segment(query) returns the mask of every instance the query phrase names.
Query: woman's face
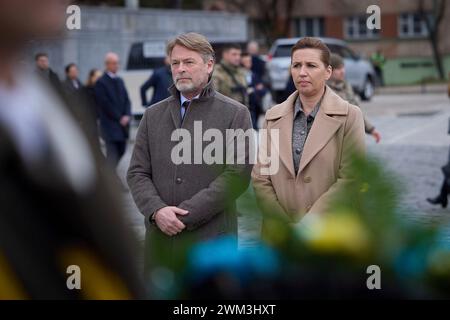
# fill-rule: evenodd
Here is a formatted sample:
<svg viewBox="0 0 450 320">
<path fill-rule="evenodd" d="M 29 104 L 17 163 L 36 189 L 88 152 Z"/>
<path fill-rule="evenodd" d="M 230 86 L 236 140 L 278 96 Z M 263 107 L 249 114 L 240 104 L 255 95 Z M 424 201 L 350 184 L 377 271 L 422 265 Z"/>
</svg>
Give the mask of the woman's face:
<svg viewBox="0 0 450 320">
<path fill-rule="evenodd" d="M 326 81 L 330 78 L 332 71 L 331 66 L 325 66 L 320 57 L 322 52 L 318 49 L 304 48 L 306 49 L 299 49 L 294 52 L 292 56 L 291 67 L 291 74 L 296 88 L 302 96 L 311 97 L 322 93 Z"/>
</svg>

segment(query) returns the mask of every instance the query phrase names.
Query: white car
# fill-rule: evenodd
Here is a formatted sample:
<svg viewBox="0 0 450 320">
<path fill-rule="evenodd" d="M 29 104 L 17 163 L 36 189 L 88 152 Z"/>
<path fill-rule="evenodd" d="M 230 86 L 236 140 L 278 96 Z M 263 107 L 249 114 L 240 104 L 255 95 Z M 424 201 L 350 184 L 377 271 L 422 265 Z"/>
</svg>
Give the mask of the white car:
<svg viewBox="0 0 450 320">
<path fill-rule="evenodd" d="M 142 105 L 140 94 L 140 87 L 152 74 L 154 69 L 164 66 L 165 50 L 166 42 L 159 40 L 147 41 L 133 43 L 130 49 L 127 62 L 126 69 L 120 72 L 120 76 L 122 76 L 126 85 L 131 103 L 131 110 L 134 117 L 140 119 L 143 115 L 145 109 Z M 147 94 L 151 97 L 153 88 L 151 88 Z"/>
<path fill-rule="evenodd" d="M 370 100 L 374 93 L 374 87 L 376 76 L 374 69 L 370 62 L 362 58 L 351 50 L 344 41 L 332 38 L 320 38 L 329 48 L 332 53 L 336 53 L 343 57 L 346 70 L 346 79 L 352 86 L 356 93 L 360 95 L 362 100 Z M 284 38 L 276 40 L 269 51 L 267 59 L 267 68 L 271 87 L 271 91 L 273 98 L 276 102 L 280 102 L 278 97 L 284 96 L 284 91 L 288 82 L 289 72 L 289 68 L 291 60 L 291 47 L 301 38 Z"/>
</svg>

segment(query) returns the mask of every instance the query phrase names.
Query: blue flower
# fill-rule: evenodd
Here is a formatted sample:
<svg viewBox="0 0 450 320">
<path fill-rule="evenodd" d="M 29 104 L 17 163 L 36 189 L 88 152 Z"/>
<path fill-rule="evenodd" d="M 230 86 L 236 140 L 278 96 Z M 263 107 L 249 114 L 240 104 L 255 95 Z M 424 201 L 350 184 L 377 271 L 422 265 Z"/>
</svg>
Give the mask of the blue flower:
<svg viewBox="0 0 450 320">
<path fill-rule="evenodd" d="M 249 248 L 244 248 L 238 249 L 238 245 L 236 237 L 230 236 L 227 236 L 197 244 L 191 250 L 188 256 L 188 275 L 194 278 L 196 282 L 218 274 L 226 273 L 242 281 L 246 281 L 257 276 L 269 277 L 275 275 L 279 272 L 280 266 L 278 254 L 272 249 L 262 244 Z"/>
</svg>

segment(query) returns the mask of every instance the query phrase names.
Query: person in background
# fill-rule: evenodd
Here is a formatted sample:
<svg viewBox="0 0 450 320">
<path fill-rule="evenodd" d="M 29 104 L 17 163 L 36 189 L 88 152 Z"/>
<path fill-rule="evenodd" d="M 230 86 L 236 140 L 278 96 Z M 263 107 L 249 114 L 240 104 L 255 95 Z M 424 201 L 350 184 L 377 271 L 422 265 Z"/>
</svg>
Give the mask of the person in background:
<svg viewBox="0 0 450 320">
<path fill-rule="evenodd" d="M 345 79 L 345 68 L 344 61 L 341 56 L 333 53 L 330 57 L 330 61 L 332 69 L 332 74 L 330 78 L 327 82 L 327 85 L 332 89 L 343 99 L 354 105 L 359 106 L 359 103 L 355 94 L 351 86 Z M 371 124 L 364 114 L 364 121 L 365 133 L 372 136 L 377 144 L 381 139 L 381 135 L 379 131 Z"/>
<path fill-rule="evenodd" d="M 57 74 L 50 67 L 48 55 L 49 54 L 42 52 L 35 54 L 35 59 L 36 73 L 41 77 L 50 83 L 56 90 L 60 90 L 61 88 L 61 82 Z"/>
<path fill-rule="evenodd" d="M 379 86 L 383 86 L 384 85 L 383 72 L 383 68 L 386 61 L 386 60 L 384 56 L 381 51 L 382 50 L 378 50 L 372 54 L 371 57 L 371 61 L 377 76 Z"/>
<path fill-rule="evenodd" d="M 74 108 L 73 112 L 80 115 L 76 117 L 79 125 L 85 129 L 90 134 L 92 138 L 96 138 L 98 135 L 96 116 L 95 111 L 93 114 L 87 92 L 78 77 L 79 73 L 77 65 L 73 63 L 69 63 L 65 68 L 66 79 L 62 84 L 62 89 L 66 100 L 70 101 L 70 105 Z"/>
<path fill-rule="evenodd" d="M 89 115 L 94 121 L 95 126 L 94 127 L 95 132 L 94 132 L 97 137 L 100 136 L 99 127 L 99 108 L 95 96 L 95 84 L 100 77 L 102 76 L 102 72 L 99 70 L 94 68 L 89 71 L 88 77 L 85 83 L 84 89 L 87 102 L 88 112 Z"/>
<path fill-rule="evenodd" d="M 281 103 L 281 102 L 286 100 L 290 95 L 296 91 L 296 88 L 291 76 L 289 76 L 287 81 L 286 84 L 285 88 L 281 94 L 279 95 L 277 103 Z"/>
<path fill-rule="evenodd" d="M 252 171 L 252 180 L 258 205 L 264 215 L 262 231 L 265 239 L 270 229 L 272 220 L 280 220 L 285 223 L 299 223 L 305 216 L 326 214 L 332 210 L 333 200 L 337 193 L 352 180 L 351 163 L 355 154 L 365 155 L 364 125 L 361 110 L 345 101 L 325 84 L 332 74 L 329 48 L 318 38 L 304 37 L 293 46 L 291 53 L 291 75 L 297 89 L 286 101 L 269 109 L 265 115 L 264 131 L 259 148 L 258 160 Z M 268 159 L 268 154 L 278 156 L 280 160 L 275 168 L 271 167 L 272 160 Z"/>
<path fill-rule="evenodd" d="M 442 182 L 439 194 L 436 197 L 432 198 L 427 198 L 426 200 L 430 203 L 434 205 L 436 205 L 441 204 L 442 208 L 446 208 L 448 204 L 448 195 L 450 192 L 450 149 L 449 151 L 447 164 L 442 167 L 441 169 L 443 173 L 444 177 L 443 182 Z M 449 75 L 448 92 L 448 96 L 450 99 L 450 72 Z M 449 121 L 449 125 L 448 132 L 450 135 L 450 118 Z"/>
<path fill-rule="evenodd" d="M 254 41 L 250 41 L 247 45 L 247 51 L 251 56 L 252 63 L 252 67 L 251 69 L 254 74 L 262 81 L 265 83 L 266 79 L 266 64 L 264 60 L 260 58 L 260 51 L 258 42 Z"/>
<path fill-rule="evenodd" d="M 99 109 L 95 99 L 95 85 L 98 79 L 102 76 L 102 72 L 98 69 L 93 68 L 89 72 L 88 77 L 85 83 L 85 89 L 88 100 L 91 110 L 91 114 L 95 115 L 95 120 L 99 120 Z"/>
<path fill-rule="evenodd" d="M 126 87 L 123 80 L 117 74 L 119 67 L 119 57 L 116 53 L 110 52 L 105 55 L 105 71 L 101 78 L 97 80 L 94 88 L 96 101 L 98 105 L 99 109 L 101 133 L 106 145 L 106 156 L 108 161 L 113 167 L 117 167 L 120 160 L 125 153 L 127 141 L 129 136 L 129 129 L 131 118 L 131 105 Z"/>
<path fill-rule="evenodd" d="M 449 71 L 448 76 L 449 81 L 448 83 L 447 90 L 448 96 L 450 99 L 450 73 Z"/>
<path fill-rule="evenodd" d="M 173 83 L 172 76 L 169 63 L 169 59 L 167 56 L 164 61 L 165 66 L 159 68 L 155 70 L 148 80 L 141 86 L 140 91 L 142 106 L 146 108 L 160 101 L 165 99 L 170 96 L 169 88 Z M 148 102 L 146 92 L 151 88 L 153 88 L 153 93 L 152 98 L 150 102 Z"/>
<path fill-rule="evenodd" d="M 196 33 L 186 33 L 178 36 L 167 44 L 167 53 L 170 58 L 174 85 L 170 88 L 171 96 L 146 110 L 139 126 L 127 176 L 127 180 L 134 200 L 141 213 L 145 216 L 146 236 L 146 263 L 145 270 L 149 271 L 164 264 L 161 254 L 174 264 L 182 258 L 188 241 L 204 241 L 224 236 L 237 236 L 237 216 L 235 200 L 248 188 L 251 168 L 249 148 L 236 146 L 239 136 L 220 142 L 220 147 L 234 153 L 232 160 L 224 155 L 219 156 L 223 164 L 207 163 L 206 159 L 196 163 L 190 155 L 186 161 L 178 162 L 174 157 L 174 151 L 178 143 L 172 139 L 179 128 L 189 133 L 188 143 L 194 143 L 194 131 L 200 122 L 204 132 L 213 130 L 225 133 L 228 129 L 243 132 L 252 128 L 248 108 L 216 91 L 210 79 L 214 69 L 214 49 L 204 36 Z M 193 151 L 203 153 L 202 146 L 199 150 Z"/>
<path fill-rule="evenodd" d="M 241 56 L 241 64 L 244 68 L 246 72 L 246 79 L 248 84 L 249 106 L 250 111 L 252 119 L 253 128 L 258 130 L 258 121 L 259 117 L 263 112 L 263 98 L 267 91 L 264 85 L 262 80 L 256 73 L 252 71 L 252 58 L 250 54 L 245 51 Z"/>
<path fill-rule="evenodd" d="M 248 97 L 247 88 L 248 86 L 244 70 L 241 66 L 241 47 L 237 44 L 229 43 L 223 48 L 221 61 L 215 67 L 213 75 L 213 82 L 216 90 L 221 93 L 235 100 L 248 107 Z"/>
</svg>

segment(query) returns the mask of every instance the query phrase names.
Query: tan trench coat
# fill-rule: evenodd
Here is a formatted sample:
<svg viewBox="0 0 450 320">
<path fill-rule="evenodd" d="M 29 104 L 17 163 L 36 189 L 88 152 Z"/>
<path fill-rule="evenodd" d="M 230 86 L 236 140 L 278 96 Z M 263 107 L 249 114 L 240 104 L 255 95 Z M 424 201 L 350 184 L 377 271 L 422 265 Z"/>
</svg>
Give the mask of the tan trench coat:
<svg viewBox="0 0 450 320">
<path fill-rule="evenodd" d="M 288 222 L 297 222 L 310 212 L 315 213 L 322 213 L 328 211 L 330 200 L 334 194 L 349 178 L 349 166 L 351 159 L 352 151 L 365 153 L 365 142 L 363 117 L 359 108 L 345 101 L 327 87 L 322 102 L 304 146 L 298 173 L 294 172 L 292 149 L 292 138 L 294 107 L 294 103 L 298 95 L 297 90 L 284 102 L 271 108 L 266 114 L 263 128 L 267 130 L 267 144 L 262 139 L 259 150 L 258 160 L 252 171 L 252 180 L 259 206 L 264 213 L 275 214 Z M 269 158 L 279 156 L 279 169 L 267 175 L 261 174 L 261 169 L 267 168 L 266 164 Z M 279 129 L 279 144 L 275 143 L 272 129 Z"/>
</svg>

